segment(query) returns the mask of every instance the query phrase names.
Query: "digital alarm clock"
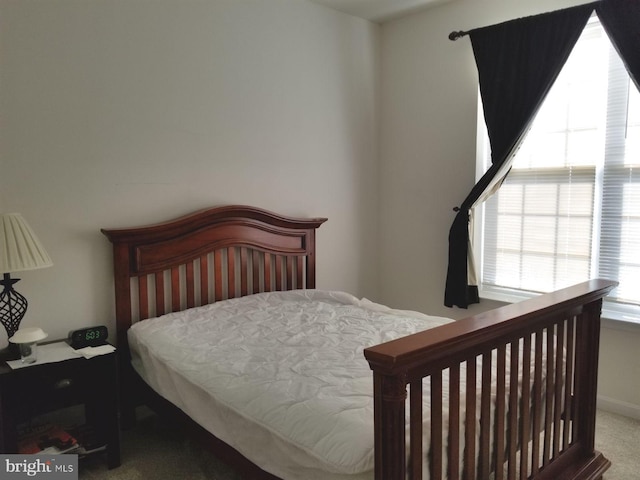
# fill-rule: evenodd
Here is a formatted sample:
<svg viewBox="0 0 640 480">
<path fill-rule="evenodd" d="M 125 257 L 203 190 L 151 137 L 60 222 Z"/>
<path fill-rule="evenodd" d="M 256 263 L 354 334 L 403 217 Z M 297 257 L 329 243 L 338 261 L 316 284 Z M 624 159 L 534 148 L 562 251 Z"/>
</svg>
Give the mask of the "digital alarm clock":
<svg viewBox="0 0 640 480">
<path fill-rule="evenodd" d="M 90 346 L 97 346 L 107 344 L 108 331 L 106 326 L 92 326 L 70 331 L 67 340 L 70 346 L 75 349 L 78 349 Z"/>
</svg>

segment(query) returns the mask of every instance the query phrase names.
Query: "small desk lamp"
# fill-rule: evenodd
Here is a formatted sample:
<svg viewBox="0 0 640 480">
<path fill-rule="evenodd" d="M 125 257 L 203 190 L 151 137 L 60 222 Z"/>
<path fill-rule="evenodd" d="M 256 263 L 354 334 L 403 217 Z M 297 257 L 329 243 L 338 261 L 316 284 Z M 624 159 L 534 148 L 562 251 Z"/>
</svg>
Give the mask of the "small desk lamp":
<svg viewBox="0 0 640 480">
<path fill-rule="evenodd" d="M 25 297 L 13 289 L 13 285 L 21 279 L 10 278 L 10 272 L 23 271 L 48 267 L 53 265 L 49 256 L 29 226 L 20 214 L 14 213 L 0 214 L 0 273 L 3 273 L 3 278 L 0 283 L 4 288 L 0 295 L 0 321 L 6 330 L 8 338 L 12 337 L 18 329 L 21 321 L 26 312 L 28 303 Z M 0 352 L 0 356 L 5 357 L 9 356 L 19 358 L 19 353 L 10 347 Z"/>
</svg>

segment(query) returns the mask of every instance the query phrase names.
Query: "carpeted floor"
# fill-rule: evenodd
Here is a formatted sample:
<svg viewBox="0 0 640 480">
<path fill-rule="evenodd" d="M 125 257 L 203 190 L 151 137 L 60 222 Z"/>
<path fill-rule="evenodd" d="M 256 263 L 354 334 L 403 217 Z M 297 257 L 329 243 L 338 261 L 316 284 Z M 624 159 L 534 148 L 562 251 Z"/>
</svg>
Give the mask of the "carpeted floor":
<svg viewBox="0 0 640 480">
<path fill-rule="evenodd" d="M 103 455 L 98 455 L 80 460 L 79 480 L 224 480 L 241 480 L 241 477 L 212 455 L 171 427 L 163 424 L 152 414 L 146 414 L 138 423 L 136 427 L 122 433 L 122 464 L 118 469 L 107 470 Z M 631 419 L 607 412 L 599 411 L 597 421 L 596 447 L 614 464 L 604 476 L 604 480 L 640 480 L 640 421 Z"/>
<path fill-rule="evenodd" d="M 596 425 L 596 449 L 600 451 L 612 462 L 612 466 L 604 476 L 604 480 L 640 480 L 640 420 L 636 420 L 599 410 Z"/>
<path fill-rule="evenodd" d="M 135 428 L 122 432 L 121 443 L 121 455 L 122 463 L 120 467 L 110 470 L 106 469 L 106 457 L 101 453 L 79 460 L 79 480 L 221 480 L 242 480 L 239 476 L 209 452 L 201 448 L 199 444 L 187 437 L 179 430 L 163 422 L 154 414 L 148 413 L 140 415 Z"/>
</svg>

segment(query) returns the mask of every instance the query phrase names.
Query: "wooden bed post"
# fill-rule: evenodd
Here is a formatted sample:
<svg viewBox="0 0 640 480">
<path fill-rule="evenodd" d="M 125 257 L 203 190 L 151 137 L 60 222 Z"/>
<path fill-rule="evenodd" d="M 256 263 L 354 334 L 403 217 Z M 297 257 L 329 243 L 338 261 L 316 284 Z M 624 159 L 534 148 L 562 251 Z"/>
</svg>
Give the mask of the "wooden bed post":
<svg viewBox="0 0 640 480">
<path fill-rule="evenodd" d="M 123 325 L 130 325 L 132 317 L 131 298 L 131 286 L 129 278 L 129 267 L 130 263 L 129 248 L 122 244 L 113 244 L 114 264 L 115 296 L 117 343 L 119 360 L 120 406 L 121 424 L 122 428 L 127 429 L 135 425 L 135 404 L 129 394 L 132 388 L 131 379 L 130 353 L 128 347 L 126 328 L 119 328 Z"/>
<path fill-rule="evenodd" d="M 132 316 L 131 301 L 131 289 L 128 272 L 130 260 L 128 246 L 121 244 L 114 244 L 113 248 L 114 252 L 114 259 L 119 259 L 114 264 L 114 276 L 116 292 L 115 291 L 116 306 L 116 322 L 120 322 L 126 325 L 130 325 Z M 117 332 L 117 345 L 120 347 L 127 344 L 127 337 L 126 335 L 127 327 L 121 329 L 118 325 Z"/>
<path fill-rule="evenodd" d="M 406 451 L 405 430 L 405 403 L 407 396 L 406 387 L 407 383 L 405 374 L 389 375 L 374 372 L 374 390 L 375 434 L 374 438 L 375 452 L 375 480 L 405 480 L 406 469 L 405 460 Z"/>
<path fill-rule="evenodd" d="M 576 369 L 576 384 L 574 402 L 574 422 L 575 434 L 582 455 L 588 459 L 585 468 L 593 471 L 593 478 L 600 478 L 611 464 L 600 452 L 595 451 L 598 367 L 599 361 L 599 345 L 601 321 L 602 298 L 585 305 L 583 313 L 578 318 L 576 333 L 577 354 Z"/>
</svg>

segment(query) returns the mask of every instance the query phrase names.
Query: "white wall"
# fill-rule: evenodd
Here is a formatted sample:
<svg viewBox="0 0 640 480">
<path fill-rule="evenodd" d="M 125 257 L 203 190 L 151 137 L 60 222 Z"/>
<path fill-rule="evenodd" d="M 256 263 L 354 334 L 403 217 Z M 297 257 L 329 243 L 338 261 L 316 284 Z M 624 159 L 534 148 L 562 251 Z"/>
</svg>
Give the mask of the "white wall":
<svg viewBox="0 0 640 480">
<path fill-rule="evenodd" d="M 382 74 L 380 196 L 381 301 L 391 305 L 459 318 L 496 306 L 494 302 L 485 301 L 467 310 L 445 308 L 443 303 L 448 251 L 448 232 L 454 217 L 453 207 L 460 204 L 475 182 L 477 98 L 477 73 L 468 36 L 453 42 L 447 38 L 453 30 L 467 30 L 516 18 L 584 3 L 579 1 L 537 0 L 514 2 L 510 0 L 455 0 L 424 12 L 383 24 L 382 35 Z M 600 376 L 600 395 L 610 400 L 609 405 L 623 405 L 640 414 L 640 357 L 636 353 L 640 343 L 640 328 L 631 328 L 622 333 L 608 325 L 603 331 Z"/>
<path fill-rule="evenodd" d="M 55 264 L 52 268 L 18 274 L 22 280 L 16 287 L 31 303 L 22 326 L 42 326 L 53 338 L 65 336 L 70 329 L 95 324 L 113 325 L 111 246 L 99 229 L 132 226 L 166 220 L 205 207 L 226 204 L 248 204 L 295 216 L 327 216 L 329 220 L 318 232 L 318 285 L 375 297 L 377 287 L 376 242 L 378 81 L 379 80 L 379 26 L 302 0 L 0 0 L 0 212 L 20 211 L 43 241 Z M 0 345 L 7 337 L 2 328 Z"/>
</svg>

